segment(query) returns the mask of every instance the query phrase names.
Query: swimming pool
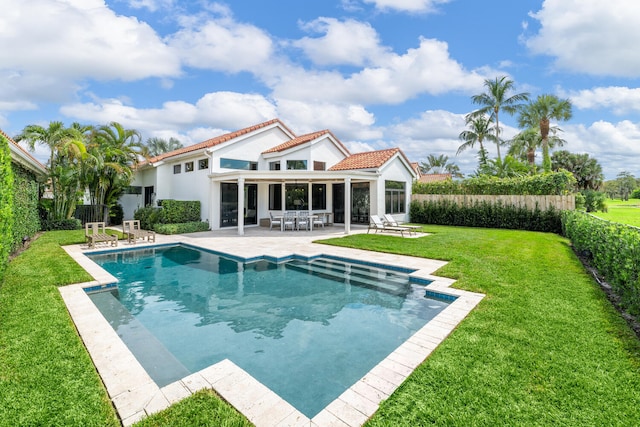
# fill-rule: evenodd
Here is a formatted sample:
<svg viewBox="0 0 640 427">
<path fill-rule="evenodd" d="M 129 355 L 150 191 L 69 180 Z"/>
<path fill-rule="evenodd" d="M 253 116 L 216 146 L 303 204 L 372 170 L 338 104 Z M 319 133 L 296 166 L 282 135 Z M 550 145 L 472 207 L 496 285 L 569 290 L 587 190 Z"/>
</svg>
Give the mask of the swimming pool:
<svg viewBox="0 0 640 427">
<path fill-rule="evenodd" d="M 231 360 L 311 418 L 446 307 L 452 301 L 425 297 L 425 282 L 415 283 L 408 279 L 408 270 L 390 270 L 333 257 L 315 258 L 291 257 L 285 263 L 263 257 L 245 261 L 217 253 L 184 246 L 170 246 L 91 255 L 93 260 L 119 279 L 117 289 L 93 294 L 91 298 L 152 377 L 161 386 L 226 358 Z"/>
</svg>

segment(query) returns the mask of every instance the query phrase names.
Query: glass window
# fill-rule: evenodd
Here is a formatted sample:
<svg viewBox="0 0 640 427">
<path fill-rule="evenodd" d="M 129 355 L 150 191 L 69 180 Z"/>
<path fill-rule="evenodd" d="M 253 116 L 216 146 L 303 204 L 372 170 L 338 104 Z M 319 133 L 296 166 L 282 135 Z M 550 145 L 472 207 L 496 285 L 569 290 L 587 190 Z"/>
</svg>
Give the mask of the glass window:
<svg viewBox="0 0 640 427">
<path fill-rule="evenodd" d="M 326 170 L 326 162 L 315 161 L 313 162 L 314 166 L 314 170 L 317 171 L 322 171 Z"/>
<path fill-rule="evenodd" d="M 281 170 L 280 161 L 269 162 L 269 170 Z"/>
<path fill-rule="evenodd" d="M 180 174 L 181 172 L 181 164 L 176 164 L 178 165 L 174 165 L 173 169 L 173 173 L 176 174 Z"/>
<path fill-rule="evenodd" d="M 269 210 L 282 210 L 282 184 L 269 184 Z"/>
<path fill-rule="evenodd" d="M 322 210 L 326 209 L 326 184 L 312 184 L 312 209 L 317 210 Z"/>
<path fill-rule="evenodd" d="M 194 162 L 193 161 L 185 163 L 185 172 L 192 172 L 194 169 Z"/>
<path fill-rule="evenodd" d="M 301 210 L 308 209 L 308 184 L 286 184 L 285 189 L 285 210 Z"/>
<path fill-rule="evenodd" d="M 201 170 L 208 169 L 209 165 L 209 160 L 208 158 L 206 159 L 202 159 L 198 161 L 198 166 L 199 170 Z"/>
<path fill-rule="evenodd" d="M 244 160 L 221 158 L 220 160 L 220 167 L 222 168 L 244 170 L 257 170 L 258 162 Z"/>
<path fill-rule="evenodd" d="M 307 161 L 305 160 L 287 160 L 287 170 L 306 170 L 307 168 Z"/>
<path fill-rule="evenodd" d="M 405 183 L 397 181 L 385 181 L 385 213 L 393 214 L 396 213 L 405 213 Z"/>
<path fill-rule="evenodd" d="M 140 186 L 128 186 L 123 189 L 123 194 L 141 195 L 142 193 L 142 187 Z"/>
</svg>

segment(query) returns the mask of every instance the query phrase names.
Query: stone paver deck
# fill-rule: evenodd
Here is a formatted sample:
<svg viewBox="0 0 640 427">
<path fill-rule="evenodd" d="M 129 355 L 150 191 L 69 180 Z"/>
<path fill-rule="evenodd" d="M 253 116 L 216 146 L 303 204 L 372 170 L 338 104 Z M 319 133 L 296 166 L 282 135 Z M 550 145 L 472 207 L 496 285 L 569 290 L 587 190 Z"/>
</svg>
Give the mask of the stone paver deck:
<svg viewBox="0 0 640 427">
<path fill-rule="evenodd" d="M 85 288 L 103 287 L 113 283 L 117 280 L 88 258 L 85 253 L 110 249 L 104 246 L 88 251 L 86 245 L 66 246 L 65 250 L 95 279 L 91 282 L 76 284 L 60 288 L 60 292 L 124 425 L 128 426 L 153 413 L 160 411 L 203 388 L 213 389 L 258 427 L 281 426 L 360 426 L 375 413 L 381 401 L 389 397 L 395 390 L 455 328 L 482 299 L 483 295 L 450 288 L 454 281 L 432 275 L 447 262 L 428 259 L 337 247 L 313 243 L 317 239 L 345 236 L 344 230 L 338 227 L 327 227 L 309 232 L 284 232 L 259 228 L 246 228 L 244 236 L 238 236 L 235 230 L 216 231 L 170 236 L 158 235 L 155 244 L 141 243 L 131 245 L 121 241 L 117 250 L 174 243 L 184 243 L 245 258 L 267 255 L 281 259 L 296 254 L 305 256 L 330 255 L 416 269 L 412 276 L 432 280 L 425 288 L 434 292 L 458 296 L 456 300 L 318 414 L 311 420 L 231 361 L 225 360 L 161 388 L 157 386 L 88 297 Z M 353 227 L 351 233 L 366 233 L 366 228 Z M 426 234 L 419 234 L 408 238 L 421 238 Z"/>
</svg>

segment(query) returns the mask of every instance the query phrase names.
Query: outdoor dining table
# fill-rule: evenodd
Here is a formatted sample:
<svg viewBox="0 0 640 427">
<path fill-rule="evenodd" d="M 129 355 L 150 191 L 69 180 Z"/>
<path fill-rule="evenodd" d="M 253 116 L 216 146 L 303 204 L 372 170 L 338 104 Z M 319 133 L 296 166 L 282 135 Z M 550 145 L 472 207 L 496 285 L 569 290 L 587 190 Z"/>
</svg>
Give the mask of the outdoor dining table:
<svg viewBox="0 0 640 427">
<path fill-rule="evenodd" d="M 307 216 L 309 223 L 309 231 L 313 231 L 313 220 L 320 217 L 319 216 L 318 214 L 311 214 Z M 284 214 L 280 214 L 278 215 L 274 215 L 273 218 L 279 220 L 280 222 L 281 231 L 284 231 Z M 298 214 L 297 211 L 294 218 L 296 222 L 296 227 L 295 225 L 294 229 L 297 230 L 297 222 Z"/>
</svg>

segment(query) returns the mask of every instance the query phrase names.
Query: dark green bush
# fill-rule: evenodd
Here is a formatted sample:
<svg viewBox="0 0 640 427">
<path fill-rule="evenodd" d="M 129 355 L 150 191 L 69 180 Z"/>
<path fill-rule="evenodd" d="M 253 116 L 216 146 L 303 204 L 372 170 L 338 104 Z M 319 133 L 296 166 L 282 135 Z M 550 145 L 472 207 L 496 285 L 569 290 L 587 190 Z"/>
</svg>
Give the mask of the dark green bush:
<svg viewBox="0 0 640 427">
<path fill-rule="evenodd" d="M 630 198 L 635 199 L 640 199 L 640 188 L 637 188 L 631 193 Z"/>
<path fill-rule="evenodd" d="M 134 219 L 139 220 L 140 222 L 140 228 L 148 230 L 153 230 L 155 225 L 163 222 L 163 212 L 162 208 L 157 208 L 149 206 L 140 208 L 134 212 Z"/>
<path fill-rule="evenodd" d="M 156 224 L 154 229 L 157 233 L 164 234 L 179 234 L 190 233 L 209 230 L 209 223 L 205 222 L 195 221 L 196 222 L 191 222 L 168 224 Z"/>
<path fill-rule="evenodd" d="M 13 210 L 14 202 L 14 177 L 11 164 L 11 154 L 8 140 L 0 133 L 0 284 L 2 280 L 12 245 L 14 214 Z"/>
<path fill-rule="evenodd" d="M 196 222 L 201 220 L 201 209 L 199 201 L 183 201 L 168 199 L 162 200 L 162 208 L 164 212 L 164 219 L 163 223 L 171 224 L 191 222 Z"/>
<path fill-rule="evenodd" d="M 110 223 L 112 225 L 118 225 L 122 224 L 123 219 L 124 215 L 123 208 L 120 204 L 116 204 L 109 209 L 109 213 Z"/>
<path fill-rule="evenodd" d="M 42 221 L 42 230 L 46 231 L 65 230 L 77 230 L 82 228 L 82 223 L 79 219 L 71 218 L 72 219 L 52 220 L 46 220 Z"/>
<path fill-rule="evenodd" d="M 635 315 L 640 314 L 640 228 L 616 223 L 604 220 L 583 212 L 573 211 L 563 211 L 562 216 L 562 228 L 564 236 L 570 239 L 576 251 L 580 254 L 589 258 L 591 263 L 612 287 L 621 300 L 621 305 Z"/>
<path fill-rule="evenodd" d="M 500 178 L 493 176 L 483 175 L 460 181 L 448 181 L 429 183 L 415 182 L 412 190 L 414 194 L 455 194 L 478 195 L 564 195 L 572 193 L 576 182 L 575 177 L 567 171 L 556 172 L 512 178 Z"/>
<path fill-rule="evenodd" d="M 13 231 L 11 252 L 17 250 L 22 244 L 23 237 L 31 237 L 41 229 L 40 219 L 38 209 L 39 190 L 37 181 L 35 176 L 31 173 L 14 163 L 13 168 L 14 182 Z"/>
<path fill-rule="evenodd" d="M 605 193 L 593 190 L 584 190 L 580 193 L 584 196 L 584 207 L 586 210 L 586 212 L 594 212 L 598 211 L 607 212 L 606 199 L 606 195 Z"/>
<path fill-rule="evenodd" d="M 469 206 L 460 206 L 451 201 L 413 201 L 410 206 L 410 215 L 411 221 L 416 223 L 461 226 L 514 229 L 560 233 L 561 229 L 560 211 L 553 208 L 542 212 L 537 206 L 534 210 L 507 205 L 501 203 L 477 202 Z"/>
</svg>

